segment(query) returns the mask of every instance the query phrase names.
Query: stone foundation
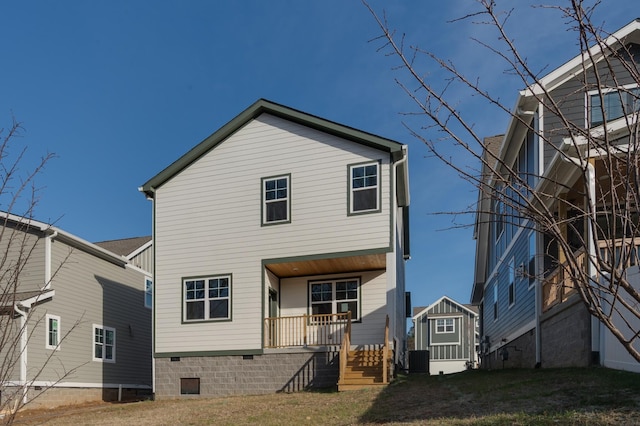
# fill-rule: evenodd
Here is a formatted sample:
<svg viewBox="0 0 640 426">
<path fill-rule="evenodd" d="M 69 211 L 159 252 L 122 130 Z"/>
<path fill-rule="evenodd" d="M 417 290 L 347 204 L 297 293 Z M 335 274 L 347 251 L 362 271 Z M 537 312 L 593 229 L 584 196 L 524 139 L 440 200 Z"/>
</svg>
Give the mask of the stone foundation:
<svg viewBox="0 0 640 426">
<path fill-rule="evenodd" d="M 544 368 L 565 367 L 582 367 L 591 365 L 591 317 L 581 300 L 577 296 L 573 299 L 552 308 L 541 317 L 541 338 L 542 342 L 541 363 Z"/>
<path fill-rule="evenodd" d="M 247 355 L 196 357 L 165 358 L 155 358 L 155 372 L 156 378 L 155 395 L 156 399 L 183 397 L 219 396 L 291 392 L 306 389 L 336 387 L 339 374 L 339 352 L 299 352 L 297 353 L 273 353 L 258 355 Z M 181 393 L 181 379 L 187 379 L 182 382 L 182 392 L 190 392 L 190 394 Z"/>
<path fill-rule="evenodd" d="M 59 387 L 30 387 L 27 392 L 27 403 L 23 409 L 54 408 L 59 406 L 79 404 L 93 402 L 118 402 L 119 390 L 115 388 L 104 389 L 98 388 Z M 14 387 L 4 387 L 2 389 L 0 405 L 2 404 L 7 408 L 11 408 L 15 407 L 15 401 L 14 396 L 22 397 L 22 390 Z M 122 388 L 121 401 L 129 401 L 146 399 L 151 398 L 151 390 Z"/>
<path fill-rule="evenodd" d="M 532 329 L 514 340 L 507 342 L 500 348 L 482 357 L 481 368 L 490 369 L 517 368 L 531 368 L 535 367 L 536 361 L 536 354 L 535 329 Z M 501 351 L 505 348 L 508 354 L 508 359 L 502 361 Z"/>
</svg>

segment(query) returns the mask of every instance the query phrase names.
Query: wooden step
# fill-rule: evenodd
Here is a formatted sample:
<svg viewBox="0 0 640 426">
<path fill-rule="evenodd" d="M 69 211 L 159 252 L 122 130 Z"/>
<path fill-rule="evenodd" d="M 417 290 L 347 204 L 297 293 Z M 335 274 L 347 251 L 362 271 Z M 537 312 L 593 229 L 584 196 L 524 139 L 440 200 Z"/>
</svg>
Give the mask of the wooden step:
<svg viewBox="0 0 640 426">
<path fill-rule="evenodd" d="M 373 388 L 387 386 L 381 383 L 363 384 L 346 384 L 348 383 L 340 384 L 339 382 L 338 387 L 338 391 L 344 391 L 357 390 L 369 388 Z"/>
</svg>

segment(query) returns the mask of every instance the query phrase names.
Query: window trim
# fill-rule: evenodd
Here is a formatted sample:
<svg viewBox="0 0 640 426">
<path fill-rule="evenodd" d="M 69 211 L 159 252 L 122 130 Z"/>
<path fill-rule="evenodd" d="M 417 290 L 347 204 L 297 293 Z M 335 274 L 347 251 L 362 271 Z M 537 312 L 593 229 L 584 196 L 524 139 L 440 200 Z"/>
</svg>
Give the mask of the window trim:
<svg viewBox="0 0 640 426">
<path fill-rule="evenodd" d="M 267 226 L 291 223 L 291 200 L 292 196 L 291 179 L 291 173 L 283 174 L 265 177 L 261 178 L 261 226 Z M 287 195 L 286 199 L 287 207 L 287 217 L 285 220 L 267 221 L 267 207 L 268 203 L 266 199 L 266 190 L 265 185 L 267 181 L 271 181 L 285 178 L 287 181 Z"/>
<path fill-rule="evenodd" d="M 182 313 L 181 318 L 181 324 L 188 324 L 208 322 L 228 322 L 232 321 L 233 282 L 233 277 L 231 273 L 224 274 L 214 274 L 198 276 L 184 277 L 181 280 Z M 214 298 L 210 299 L 208 296 L 208 280 L 226 278 L 228 279 L 229 287 L 228 297 L 225 298 L 228 300 L 228 316 L 225 318 L 207 318 L 209 307 L 207 301 L 219 299 L 225 299 L 223 298 Z M 204 315 L 204 319 L 186 319 L 187 312 L 186 283 L 188 281 L 195 281 L 197 280 L 205 280 L 205 298 L 203 299 L 205 303 Z"/>
<path fill-rule="evenodd" d="M 382 211 L 381 205 L 382 203 L 382 178 L 381 174 L 382 170 L 382 160 L 375 160 L 349 164 L 347 166 L 347 216 L 353 216 L 365 214 L 378 213 Z M 376 205 L 375 209 L 359 210 L 355 211 L 353 207 L 354 201 L 353 196 L 354 192 L 353 183 L 352 170 L 355 168 L 370 166 L 368 165 L 376 165 L 377 171 L 377 178 Z"/>
<path fill-rule="evenodd" d="M 636 83 L 632 83 L 623 85 L 615 87 L 608 87 L 600 89 L 590 90 L 586 92 L 586 97 L 585 104 L 586 108 L 585 115 L 585 129 L 593 129 L 602 126 L 605 121 L 609 123 L 620 119 L 631 113 L 628 113 L 616 118 L 608 118 L 604 116 L 602 117 L 603 121 L 597 124 L 593 125 L 592 115 L 593 105 L 592 98 L 600 92 L 604 95 L 614 92 L 627 91 L 638 89 L 640 93 L 640 85 Z M 640 96 L 639 92 L 638 96 Z"/>
<path fill-rule="evenodd" d="M 61 320 L 60 316 L 50 314 L 46 314 L 45 319 L 45 345 L 46 349 L 56 350 L 60 350 L 61 340 L 61 330 L 60 328 L 61 324 Z M 51 345 L 49 340 L 49 336 L 51 331 L 50 326 L 50 320 L 54 320 L 57 321 L 57 342 L 55 345 Z"/>
<path fill-rule="evenodd" d="M 312 284 L 325 283 L 332 283 L 332 297 L 331 301 L 332 309 L 332 315 L 338 314 L 337 307 L 338 301 L 336 298 L 336 282 L 353 281 L 357 282 L 357 312 L 352 314 L 352 322 L 361 323 L 362 313 L 362 290 L 361 292 L 362 282 L 361 277 L 357 276 L 353 276 L 351 277 L 339 277 L 323 279 L 315 279 L 307 281 L 307 290 L 308 294 L 307 301 L 307 311 L 308 315 L 313 315 L 312 304 L 312 292 L 311 290 Z M 349 301 L 354 299 L 345 299 Z"/>
<path fill-rule="evenodd" d="M 457 317 L 443 317 L 441 318 L 435 318 L 435 334 L 452 334 L 456 333 L 455 328 L 456 330 L 455 323 L 456 323 L 455 318 Z M 438 331 L 439 326 L 438 323 L 439 321 L 443 321 L 443 331 Z M 447 331 L 448 326 L 447 325 L 447 320 L 451 320 L 451 330 Z"/>
<path fill-rule="evenodd" d="M 509 262 L 508 267 L 508 279 L 509 279 L 507 291 L 508 303 L 508 307 L 509 309 L 515 305 L 516 301 L 516 273 L 515 258 L 516 257 L 512 256 Z"/>
<path fill-rule="evenodd" d="M 529 253 L 527 267 L 527 271 L 528 289 L 530 290 L 535 287 L 535 284 L 537 280 L 537 255 L 536 251 L 537 245 L 537 233 L 534 229 L 529 233 L 528 240 L 528 249 Z M 531 267 L 533 264 L 533 273 L 532 275 Z M 532 251 L 532 241 L 533 243 L 533 254 Z"/>
<path fill-rule="evenodd" d="M 153 305 L 153 281 L 151 277 L 145 277 L 144 284 L 144 304 L 145 308 L 152 309 Z M 148 296 L 150 298 L 149 303 L 147 300 Z M 146 285 L 150 282 L 150 286 Z"/>
<path fill-rule="evenodd" d="M 92 329 L 92 349 L 91 347 L 92 355 L 92 360 L 96 362 L 112 363 L 116 363 L 116 358 L 117 336 L 115 328 L 97 324 L 93 324 Z M 104 342 L 102 343 L 103 351 L 103 357 L 101 358 L 96 357 L 95 350 L 96 343 L 98 343 L 95 339 L 96 329 L 101 329 L 106 332 L 107 331 L 111 331 L 113 334 L 112 357 L 113 358 L 109 359 L 105 358 L 106 352 L 104 349 L 106 345 Z"/>
</svg>

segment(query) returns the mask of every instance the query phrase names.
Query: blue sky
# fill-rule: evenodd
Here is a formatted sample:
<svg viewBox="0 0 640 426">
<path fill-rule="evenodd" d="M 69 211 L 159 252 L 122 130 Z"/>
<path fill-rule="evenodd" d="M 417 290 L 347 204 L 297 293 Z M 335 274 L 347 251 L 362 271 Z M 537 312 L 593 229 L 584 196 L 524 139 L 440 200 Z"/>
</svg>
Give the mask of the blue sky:
<svg viewBox="0 0 640 426">
<path fill-rule="evenodd" d="M 474 189 L 429 155 L 425 147 L 408 132 L 403 122 L 417 129 L 429 123 L 402 114 L 416 109 L 393 79 L 403 77 L 396 60 L 378 51 L 381 42 L 371 41 L 381 33 L 372 17 L 359 0 L 285 1 L 83 1 L 5 1 L 0 14 L 0 128 L 10 124 L 12 113 L 27 129 L 17 141 L 28 148 L 23 170 L 48 151 L 56 155 L 36 181 L 41 190 L 35 218 L 48 222 L 91 242 L 151 234 L 151 205 L 136 189 L 260 97 L 410 145 L 412 260 L 407 263 L 408 285 L 415 305 L 428 305 L 443 295 L 468 303 L 473 278 L 474 246 L 471 229 L 454 226 L 471 223 L 472 218 L 432 213 L 467 210 L 477 197 Z M 453 0 L 445 2 L 370 0 L 370 4 L 411 42 L 454 61 L 461 69 L 476 76 L 511 107 L 519 85 L 503 73 L 505 67 L 471 41 L 470 37 L 492 38 L 488 27 L 467 22 L 446 23 L 478 7 L 472 0 Z M 575 32 L 568 31 L 557 11 L 530 7 L 530 1 L 518 2 L 509 27 L 523 53 L 538 69 L 550 71 L 578 53 Z M 462 93 L 450 94 L 485 137 L 502 132 L 508 119 Z M 605 0 L 595 18 L 612 32 L 638 16 L 637 8 L 629 1 Z M 424 64 L 422 71 L 436 82 L 440 76 L 437 68 Z"/>
</svg>

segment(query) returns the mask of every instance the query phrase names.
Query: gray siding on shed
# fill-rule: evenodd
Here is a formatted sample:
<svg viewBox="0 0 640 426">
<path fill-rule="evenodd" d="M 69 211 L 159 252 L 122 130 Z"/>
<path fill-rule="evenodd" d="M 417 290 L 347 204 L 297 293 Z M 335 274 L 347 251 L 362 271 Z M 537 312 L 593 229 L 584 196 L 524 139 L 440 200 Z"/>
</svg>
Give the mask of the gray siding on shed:
<svg viewBox="0 0 640 426">
<path fill-rule="evenodd" d="M 415 332 L 416 350 L 430 350 L 430 360 L 457 360 L 472 359 L 475 351 L 475 320 L 476 316 L 460 305 L 444 298 L 439 302 L 416 318 L 415 325 Z M 454 333 L 447 333 L 439 334 L 435 332 L 437 318 L 454 318 Z"/>
</svg>

